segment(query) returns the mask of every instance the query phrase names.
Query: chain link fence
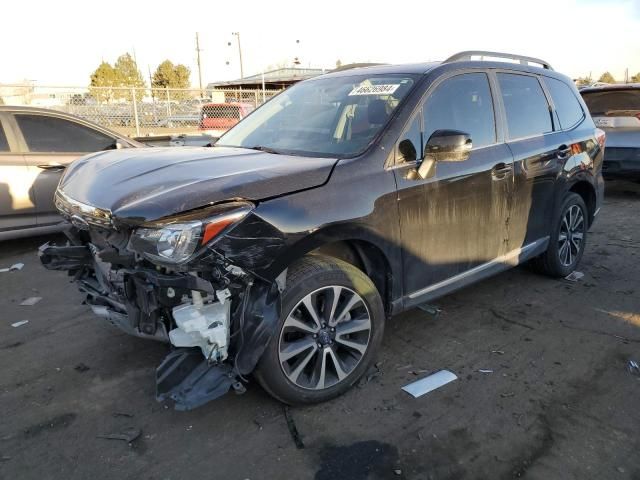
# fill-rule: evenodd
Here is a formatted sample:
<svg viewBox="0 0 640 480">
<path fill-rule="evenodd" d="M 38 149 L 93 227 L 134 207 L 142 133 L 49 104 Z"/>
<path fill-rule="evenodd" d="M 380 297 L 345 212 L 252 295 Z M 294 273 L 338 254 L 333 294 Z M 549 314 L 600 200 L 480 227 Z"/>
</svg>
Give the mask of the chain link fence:
<svg viewBox="0 0 640 480">
<path fill-rule="evenodd" d="M 205 132 L 219 135 L 234 125 L 241 119 L 282 90 L 212 89 L 201 90 L 195 89 L 105 87 L 63 87 L 27 85 L 0 85 L 0 105 L 29 106 L 52 109 L 76 115 L 131 137 Z"/>
</svg>

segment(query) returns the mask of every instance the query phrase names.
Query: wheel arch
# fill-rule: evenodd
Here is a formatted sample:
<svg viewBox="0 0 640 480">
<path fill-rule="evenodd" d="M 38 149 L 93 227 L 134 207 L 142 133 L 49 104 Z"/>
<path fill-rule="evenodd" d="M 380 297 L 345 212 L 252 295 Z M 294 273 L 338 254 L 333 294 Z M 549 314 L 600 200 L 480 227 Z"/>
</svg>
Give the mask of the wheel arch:
<svg viewBox="0 0 640 480">
<path fill-rule="evenodd" d="M 365 231 L 355 232 L 351 228 L 345 229 L 329 229 L 318 231 L 300 240 L 289 248 L 284 256 L 276 260 L 271 267 L 271 271 L 281 272 L 305 255 L 318 254 L 340 259 L 354 266 L 364 272 L 372 281 L 380 293 L 387 316 L 391 314 L 392 300 L 398 295 L 399 287 L 396 280 L 401 277 L 394 272 L 391 261 L 387 252 L 390 247 L 377 236 Z"/>
<path fill-rule="evenodd" d="M 588 181 L 584 179 L 581 179 L 572 184 L 567 191 L 575 193 L 581 196 L 587 207 L 589 216 L 589 227 L 593 222 L 595 215 L 597 200 L 595 187 Z"/>
</svg>

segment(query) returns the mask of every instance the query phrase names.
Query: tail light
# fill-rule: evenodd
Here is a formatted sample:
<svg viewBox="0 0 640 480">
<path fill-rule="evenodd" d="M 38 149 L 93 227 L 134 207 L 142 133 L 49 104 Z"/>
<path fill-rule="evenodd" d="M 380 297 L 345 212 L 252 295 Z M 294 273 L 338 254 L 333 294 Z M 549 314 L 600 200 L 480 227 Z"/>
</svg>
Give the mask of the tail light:
<svg viewBox="0 0 640 480">
<path fill-rule="evenodd" d="M 606 135 L 605 131 L 602 130 L 598 128 L 596 128 L 596 132 L 595 133 L 597 141 L 601 148 L 605 148 Z"/>
</svg>

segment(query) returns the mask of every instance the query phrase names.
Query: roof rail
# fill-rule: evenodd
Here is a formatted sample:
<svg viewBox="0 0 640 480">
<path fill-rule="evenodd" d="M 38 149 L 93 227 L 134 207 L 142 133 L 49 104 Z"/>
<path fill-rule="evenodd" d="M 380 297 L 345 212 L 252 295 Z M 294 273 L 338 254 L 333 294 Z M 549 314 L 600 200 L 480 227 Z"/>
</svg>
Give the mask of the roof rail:
<svg viewBox="0 0 640 480">
<path fill-rule="evenodd" d="M 540 65 L 544 68 L 549 70 L 553 70 L 549 63 L 543 60 L 537 58 L 513 54 L 487 51 L 481 51 L 466 51 L 460 52 L 446 59 L 443 63 L 449 63 L 468 60 L 472 60 L 472 57 L 476 56 L 483 60 L 483 57 L 501 58 L 505 59 L 518 60 L 520 64 L 527 65 L 532 63 Z"/>
</svg>

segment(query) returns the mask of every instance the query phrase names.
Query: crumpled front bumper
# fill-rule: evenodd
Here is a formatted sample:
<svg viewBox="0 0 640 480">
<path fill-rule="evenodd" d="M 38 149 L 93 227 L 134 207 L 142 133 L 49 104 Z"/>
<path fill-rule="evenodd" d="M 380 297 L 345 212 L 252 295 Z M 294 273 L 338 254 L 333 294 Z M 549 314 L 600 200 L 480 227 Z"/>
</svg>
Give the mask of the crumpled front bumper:
<svg viewBox="0 0 640 480">
<path fill-rule="evenodd" d="M 226 315 L 222 322 L 206 317 L 207 308 L 218 302 L 226 302 L 225 296 L 210 281 L 188 272 L 163 273 L 151 268 L 142 268 L 138 265 L 112 267 L 110 253 L 101 252 L 91 243 L 62 246 L 46 243 L 39 248 L 40 260 L 46 269 L 68 271 L 86 297 L 86 302 L 96 314 L 127 333 L 140 337 L 178 344 L 156 369 L 156 397 L 158 401 L 172 399 L 177 410 L 190 410 L 221 396 L 232 388 L 241 394 L 245 387 L 237 380 L 253 370 L 275 330 L 280 311 L 280 298 L 276 283 L 248 281 L 240 303 L 229 297 L 228 302 L 236 302 L 237 308 L 216 309 Z M 196 308 L 196 299 L 206 298 L 200 321 L 206 330 L 201 331 L 194 327 L 193 316 L 188 315 L 182 325 L 177 325 L 174 313 Z M 205 343 L 189 342 L 190 335 L 196 339 L 201 332 L 208 339 L 226 339 L 223 355 Z M 234 329 L 242 329 L 242 333 L 230 341 L 230 332 Z M 232 310 L 237 316 L 236 322 L 231 317 Z M 232 357 L 227 360 L 227 348 Z M 187 329 L 185 334 L 178 327 Z"/>
<path fill-rule="evenodd" d="M 72 246 L 57 246 L 47 243 L 40 247 L 39 254 L 42 263 L 47 269 L 68 271 L 75 279 L 81 291 L 87 295 L 86 302 L 94 313 L 129 334 L 140 337 L 169 342 L 170 338 L 164 319 L 159 318 L 173 302 L 162 302 L 161 296 L 171 292 L 167 300 L 175 299 L 177 292 L 199 291 L 206 295 L 215 293 L 211 283 L 199 277 L 186 274 L 165 275 L 150 269 L 121 269 L 115 272 L 104 266 L 90 245 Z M 156 370 L 156 397 L 158 401 L 173 400 L 177 410 L 190 410 L 226 393 L 237 381 L 229 364 L 208 362 L 199 348 L 178 348 L 171 351 Z M 118 277 L 125 286 L 123 293 L 107 288 L 117 283 Z M 105 275 L 105 279 L 100 279 L 101 273 Z"/>
</svg>

